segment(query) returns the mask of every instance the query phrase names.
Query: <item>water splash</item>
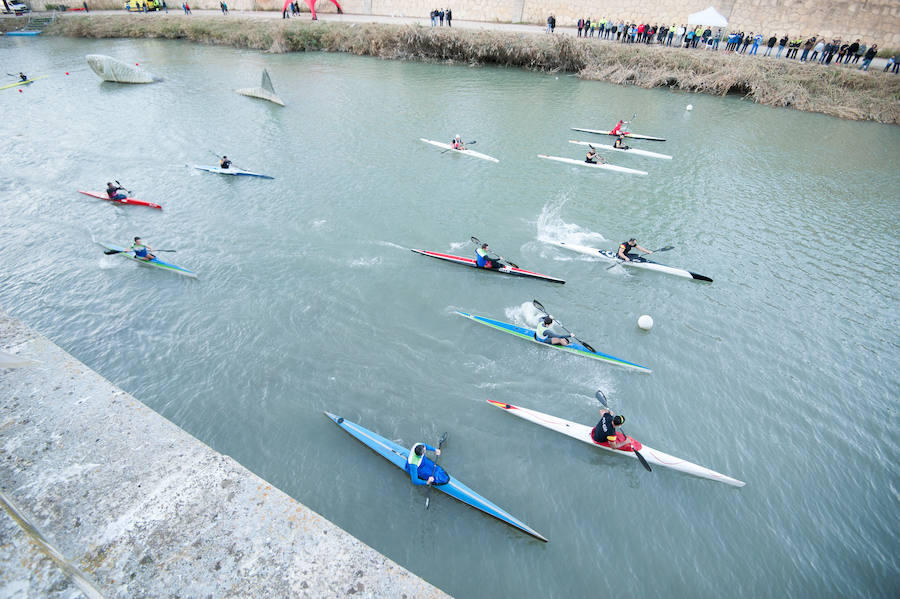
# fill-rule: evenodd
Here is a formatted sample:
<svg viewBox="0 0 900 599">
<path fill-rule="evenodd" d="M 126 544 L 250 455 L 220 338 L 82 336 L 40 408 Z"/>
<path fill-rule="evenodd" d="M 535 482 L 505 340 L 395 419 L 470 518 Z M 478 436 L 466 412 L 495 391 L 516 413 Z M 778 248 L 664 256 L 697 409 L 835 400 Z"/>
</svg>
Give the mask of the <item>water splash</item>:
<svg viewBox="0 0 900 599">
<path fill-rule="evenodd" d="M 607 241 L 602 234 L 587 229 L 577 224 L 564 222 L 561 215 L 562 211 L 568 200 L 566 196 L 551 201 L 544 205 L 537 221 L 537 239 L 543 241 L 562 241 L 568 243 L 582 245 L 597 245 Z"/>
<path fill-rule="evenodd" d="M 521 326 L 526 326 L 530 328 L 534 328 L 538 322 L 538 318 L 544 314 L 537 310 L 531 301 L 527 301 L 517 306 L 506 308 L 504 312 L 507 318 L 511 321 Z"/>
</svg>

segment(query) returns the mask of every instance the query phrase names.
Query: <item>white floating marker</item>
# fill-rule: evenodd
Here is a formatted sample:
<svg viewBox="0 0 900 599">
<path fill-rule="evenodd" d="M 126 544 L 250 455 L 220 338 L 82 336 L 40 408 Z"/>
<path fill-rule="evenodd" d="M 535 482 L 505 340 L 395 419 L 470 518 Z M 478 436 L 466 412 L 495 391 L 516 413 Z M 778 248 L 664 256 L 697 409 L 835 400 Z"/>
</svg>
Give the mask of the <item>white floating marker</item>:
<svg viewBox="0 0 900 599">
<path fill-rule="evenodd" d="M 691 111 L 693 109 L 693 105 L 692 104 L 688 104 L 686 108 L 687 111 Z"/>
<path fill-rule="evenodd" d="M 643 330 L 648 331 L 653 328 L 653 320 L 651 316 L 647 315 L 641 315 L 638 320 L 638 327 Z"/>
</svg>

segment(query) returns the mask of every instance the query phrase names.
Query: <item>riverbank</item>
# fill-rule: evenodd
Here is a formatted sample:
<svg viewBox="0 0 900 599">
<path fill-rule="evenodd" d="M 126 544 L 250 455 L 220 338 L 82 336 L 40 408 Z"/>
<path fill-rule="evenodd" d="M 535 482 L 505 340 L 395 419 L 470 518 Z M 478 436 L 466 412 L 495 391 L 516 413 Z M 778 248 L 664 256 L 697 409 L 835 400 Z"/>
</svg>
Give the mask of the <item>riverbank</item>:
<svg viewBox="0 0 900 599">
<path fill-rule="evenodd" d="M 44 34 L 91 38 L 166 38 L 253 49 L 275 53 L 309 51 L 341 52 L 392 59 L 514 67 L 537 71 L 573 73 L 582 78 L 649 88 L 665 87 L 674 90 L 715 95 L 737 94 L 760 104 L 821 113 L 842 118 L 900 124 L 900 77 L 875 71 L 864 73 L 855 69 L 751 58 L 732 54 L 605 43 L 559 35 L 554 36 L 516 31 L 484 29 L 441 29 L 380 23 L 307 21 L 256 16 L 170 15 L 135 16 L 126 14 L 104 15 L 64 15 L 46 29 Z"/>
<path fill-rule="evenodd" d="M 0 311 L 0 349 L 35 363 L 16 369 L 4 369 L 0 361 L 0 432 L 0 596 L 27 597 L 113 597 L 340 597 L 358 593 L 366 597 L 417 597 L 439 599 L 448 596 L 267 483 L 229 457 L 216 452 L 117 387 L 30 328 Z"/>
</svg>

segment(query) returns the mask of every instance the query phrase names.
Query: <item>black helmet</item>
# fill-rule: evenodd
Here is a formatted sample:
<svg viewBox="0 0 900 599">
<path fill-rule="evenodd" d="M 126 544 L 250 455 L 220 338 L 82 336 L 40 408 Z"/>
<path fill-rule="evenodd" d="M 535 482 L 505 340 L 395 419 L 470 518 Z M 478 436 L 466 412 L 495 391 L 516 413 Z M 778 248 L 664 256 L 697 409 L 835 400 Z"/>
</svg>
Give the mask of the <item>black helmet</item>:
<svg viewBox="0 0 900 599">
<path fill-rule="evenodd" d="M 613 418 L 613 425 L 616 426 L 620 426 L 624 424 L 625 420 L 624 416 L 620 415 L 615 415 Z"/>
</svg>

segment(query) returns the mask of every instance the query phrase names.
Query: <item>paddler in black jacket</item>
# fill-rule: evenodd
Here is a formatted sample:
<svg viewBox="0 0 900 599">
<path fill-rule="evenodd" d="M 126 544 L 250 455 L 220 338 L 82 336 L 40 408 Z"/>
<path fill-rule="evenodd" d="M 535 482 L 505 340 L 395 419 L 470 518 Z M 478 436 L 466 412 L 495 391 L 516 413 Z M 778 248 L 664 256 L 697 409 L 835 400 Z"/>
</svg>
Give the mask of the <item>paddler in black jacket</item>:
<svg viewBox="0 0 900 599">
<path fill-rule="evenodd" d="M 619 134 L 615 142 L 614 141 L 613 147 L 617 149 L 626 150 L 630 149 L 630 146 L 625 145 L 624 140 L 624 135 Z"/>
<path fill-rule="evenodd" d="M 625 420 L 624 416 L 614 414 L 608 409 L 601 409 L 601 418 L 597 425 L 591 431 L 591 437 L 593 441 L 599 444 L 607 444 L 611 448 L 618 448 L 628 444 L 627 436 L 620 441 L 617 441 L 617 433 L 616 428 L 624 424 Z"/>
<path fill-rule="evenodd" d="M 230 160 L 228 160 L 227 156 L 223 156 L 221 160 L 220 161 L 220 168 L 225 169 L 229 169 L 232 163 Z"/>
<path fill-rule="evenodd" d="M 627 241 L 620 244 L 617 253 L 617 257 L 624 261 L 631 261 L 638 256 L 628 253 L 634 249 L 646 254 L 652 254 L 653 252 L 638 245 L 635 238 L 632 238 Z"/>
</svg>

